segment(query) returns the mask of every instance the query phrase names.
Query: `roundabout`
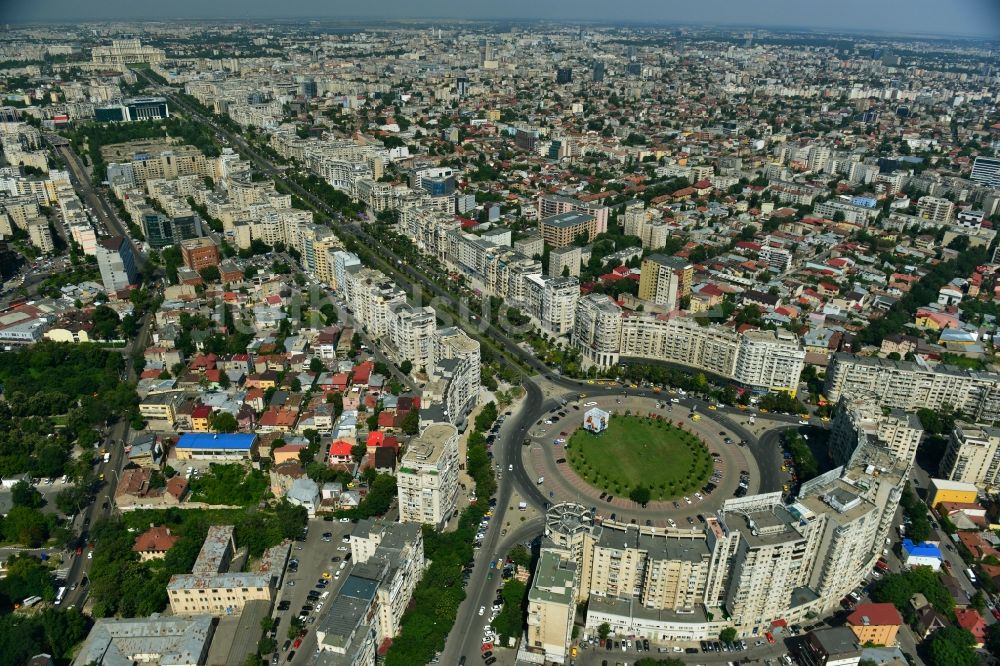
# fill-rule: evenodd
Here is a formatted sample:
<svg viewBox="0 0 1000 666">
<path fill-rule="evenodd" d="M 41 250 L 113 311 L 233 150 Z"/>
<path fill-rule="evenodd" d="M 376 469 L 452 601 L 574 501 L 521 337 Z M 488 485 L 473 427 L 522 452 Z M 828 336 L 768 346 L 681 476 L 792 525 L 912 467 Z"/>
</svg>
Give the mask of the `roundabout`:
<svg viewBox="0 0 1000 666">
<path fill-rule="evenodd" d="M 685 430 L 659 415 L 655 417 L 625 414 L 612 416 L 606 426 L 598 432 L 579 427 L 566 442 L 566 459 L 575 473 L 591 485 L 613 495 L 627 496 L 644 505 L 651 500 L 669 500 L 692 494 L 706 484 L 712 472 L 713 462 L 709 451 L 698 436 Z"/>
<path fill-rule="evenodd" d="M 544 497 L 543 509 L 560 502 L 574 502 L 588 507 L 600 518 L 664 527 L 693 526 L 720 508 L 725 500 L 761 491 L 760 468 L 751 447 L 742 445 L 737 429 L 713 418 L 715 412 L 698 408 L 691 400 L 676 401 L 668 396 L 647 396 L 607 392 L 599 395 L 571 394 L 555 399 L 557 405 L 542 413 L 536 412 L 520 451 L 525 477 L 538 481 L 533 486 Z M 608 413 L 607 430 L 596 434 L 585 430 L 586 414 L 596 408 Z M 649 494 L 633 493 L 641 485 Z"/>
</svg>

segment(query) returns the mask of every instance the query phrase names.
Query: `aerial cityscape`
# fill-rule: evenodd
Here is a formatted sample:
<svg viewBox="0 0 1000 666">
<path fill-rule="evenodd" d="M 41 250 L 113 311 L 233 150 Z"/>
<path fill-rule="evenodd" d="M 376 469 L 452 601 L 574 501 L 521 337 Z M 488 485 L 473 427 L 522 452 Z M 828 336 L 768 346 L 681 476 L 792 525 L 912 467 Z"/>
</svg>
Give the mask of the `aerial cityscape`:
<svg viewBox="0 0 1000 666">
<path fill-rule="evenodd" d="M 1000 661 L 1000 9 L 990 0 L 847 0 L 822 6 L 788 0 L 675 2 L 400 3 L 178 1 L 167 4 L 11 0 L 0 16 L 0 666 L 550 666 L 913 666 L 982 666 Z"/>
</svg>

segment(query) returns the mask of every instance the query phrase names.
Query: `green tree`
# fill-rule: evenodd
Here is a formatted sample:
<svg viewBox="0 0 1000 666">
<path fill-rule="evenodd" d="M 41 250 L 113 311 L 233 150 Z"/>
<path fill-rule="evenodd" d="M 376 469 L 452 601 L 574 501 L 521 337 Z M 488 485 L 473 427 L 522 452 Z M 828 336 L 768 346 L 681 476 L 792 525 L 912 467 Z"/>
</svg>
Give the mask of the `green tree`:
<svg viewBox="0 0 1000 666">
<path fill-rule="evenodd" d="M 211 420 L 211 426 L 212 430 L 218 433 L 232 433 L 238 431 L 238 423 L 234 415 L 228 412 L 220 412 L 212 413 Z"/>
<path fill-rule="evenodd" d="M 606 622 L 605 622 L 598 626 L 598 635 L 601 641 L 603 641 L 607 639 L 611 632 L 610 625 Z"/>
<path fill-rule="evenodd" d="M 649 489 L 643 485 L 639 485 L 632 489 L 629 495 L 631 500 L 645 507 L 651 499 L 651 493 Z"/>
<path fill-rule="evenodd" d="M 399 367 L 400 371 L 405 375 L 409 375 L 413 368 L 412 362 L 407 359 L 402 362 Z"/>
<path fill-rule="evenodd" d="M 402 431 L 406 434 L 415 435 L 419 432 L 419 412 L 415 409 L 411 409 L 404 417 L 401 426 Z"/>
<path fill-rule="evenodd" d="M 218 267 L 214 266 L 208 266 L 198 270 L 198 272 L 202 279 L 207 283 L 217 282 L 222 278 Z"/>
<path fill-rule="evenodd" d="M 11 498 L 13 505 L 17 507 L 40 508 L 43 503 L 43 498 L 40 492 L 36 488 L 26 481 L 21 480 L 11 488 Z"/>
<path fill-rule="evenodd" d="M 727 627 L 720 632 L 719 640 L 725 643 L 730 643 L 736 639 L 737 635 L 736 629 L 732 627 Z"/>
<path fill-rule="evenodd" d="M 972 634 L 968 631 L 958 627 L 950 626 L 938 630 L 930 637 L 928 652 L 931 658 L 930 662 L 937 666 L 975 666 L 980 662 L 974 650 L 975 640 Z"/>
<path fill-rule="evenodd" d="M 44 515 L 37 509 L 21 506 L 14 506 L 3 520 L 4 533 L 6 540 L 28 547 L 37 547 L 43 544 L 49 537 L 49 525 Z"/>
</svg>

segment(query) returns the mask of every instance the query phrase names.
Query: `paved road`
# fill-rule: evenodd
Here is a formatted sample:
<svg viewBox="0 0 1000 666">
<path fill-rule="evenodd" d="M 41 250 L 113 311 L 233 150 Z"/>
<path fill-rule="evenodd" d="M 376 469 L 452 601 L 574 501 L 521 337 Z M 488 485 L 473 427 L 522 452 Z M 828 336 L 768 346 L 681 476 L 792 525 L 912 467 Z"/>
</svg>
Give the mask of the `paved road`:
<svg viewBox="0 0 1000 666">
<path fill-rule="evenodd" d="M 130 244 L 132 241 L 125 227 L 118 218 L 113 208 L 103 195 L 98 194 L 80 158 L 71 148 L 68 144 L 54 146 L 55 150 L 62 156 L 69 169 L 70 179 L 77 191 L 82 194 L 85 200 L 107 232 L 111 234 L 124 237 Z M 132 250 L 137 269 L 141 268 L 145 261 L 144 256 L 138 252 L 133 244 Z"/>
<path fill-rule="evenodd" d="M 102 445 L 106 447 L 111 455 L 107 464 L 101 458 L 96 471 L 105 475 L 105 479 L 97 493 L 94 502 L 87 506 L 76 519 L 74 526 L 80 530 L 81 538 L 88 539 L 91 525 L 101 519 L 108 517 L 114 509 L 114 498 L 121 471 L 126 463 L 124 444 L 128 438 L 129 424 L 127 420 L 122 419 L 114 424 Z M 87 557 L 89 547 L 79 556 L 71 555 L 69 572 L 66 578 L 66 585 L 71 588 L 75 585 L 77 589 L 67 591 L 63 604 L 83 607 L 90 587 L 82 584 L 85 575 L 89 576 L 91 561 Z M 149 334 L 152 317 L 148 313 L 142 321 L 138 334 L 123 350 L 126 364 L 126 380 L 134 384 L 137 378 L 131 362 L 131 350 L 144 348 Z"/>
</svg>

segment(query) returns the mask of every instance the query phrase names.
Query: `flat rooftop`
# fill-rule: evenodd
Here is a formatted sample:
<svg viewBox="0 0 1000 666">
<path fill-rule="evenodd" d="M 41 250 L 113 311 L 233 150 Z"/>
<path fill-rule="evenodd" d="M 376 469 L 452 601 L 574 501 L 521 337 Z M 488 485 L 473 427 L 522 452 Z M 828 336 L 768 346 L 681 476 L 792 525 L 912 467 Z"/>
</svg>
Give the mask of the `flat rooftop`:
<svg viewBox="0 0 1000 666">
<path fill-rule="evenodd" d="M 436 465 L 444 454 L 449 443 L 453 441 L 457 435 L 457 429 L 449 423 L 434 423 L 427 427 L 416 440 L 411 441 L 401 461 L 401 466 L 412 465 Z"/>
</svg>

